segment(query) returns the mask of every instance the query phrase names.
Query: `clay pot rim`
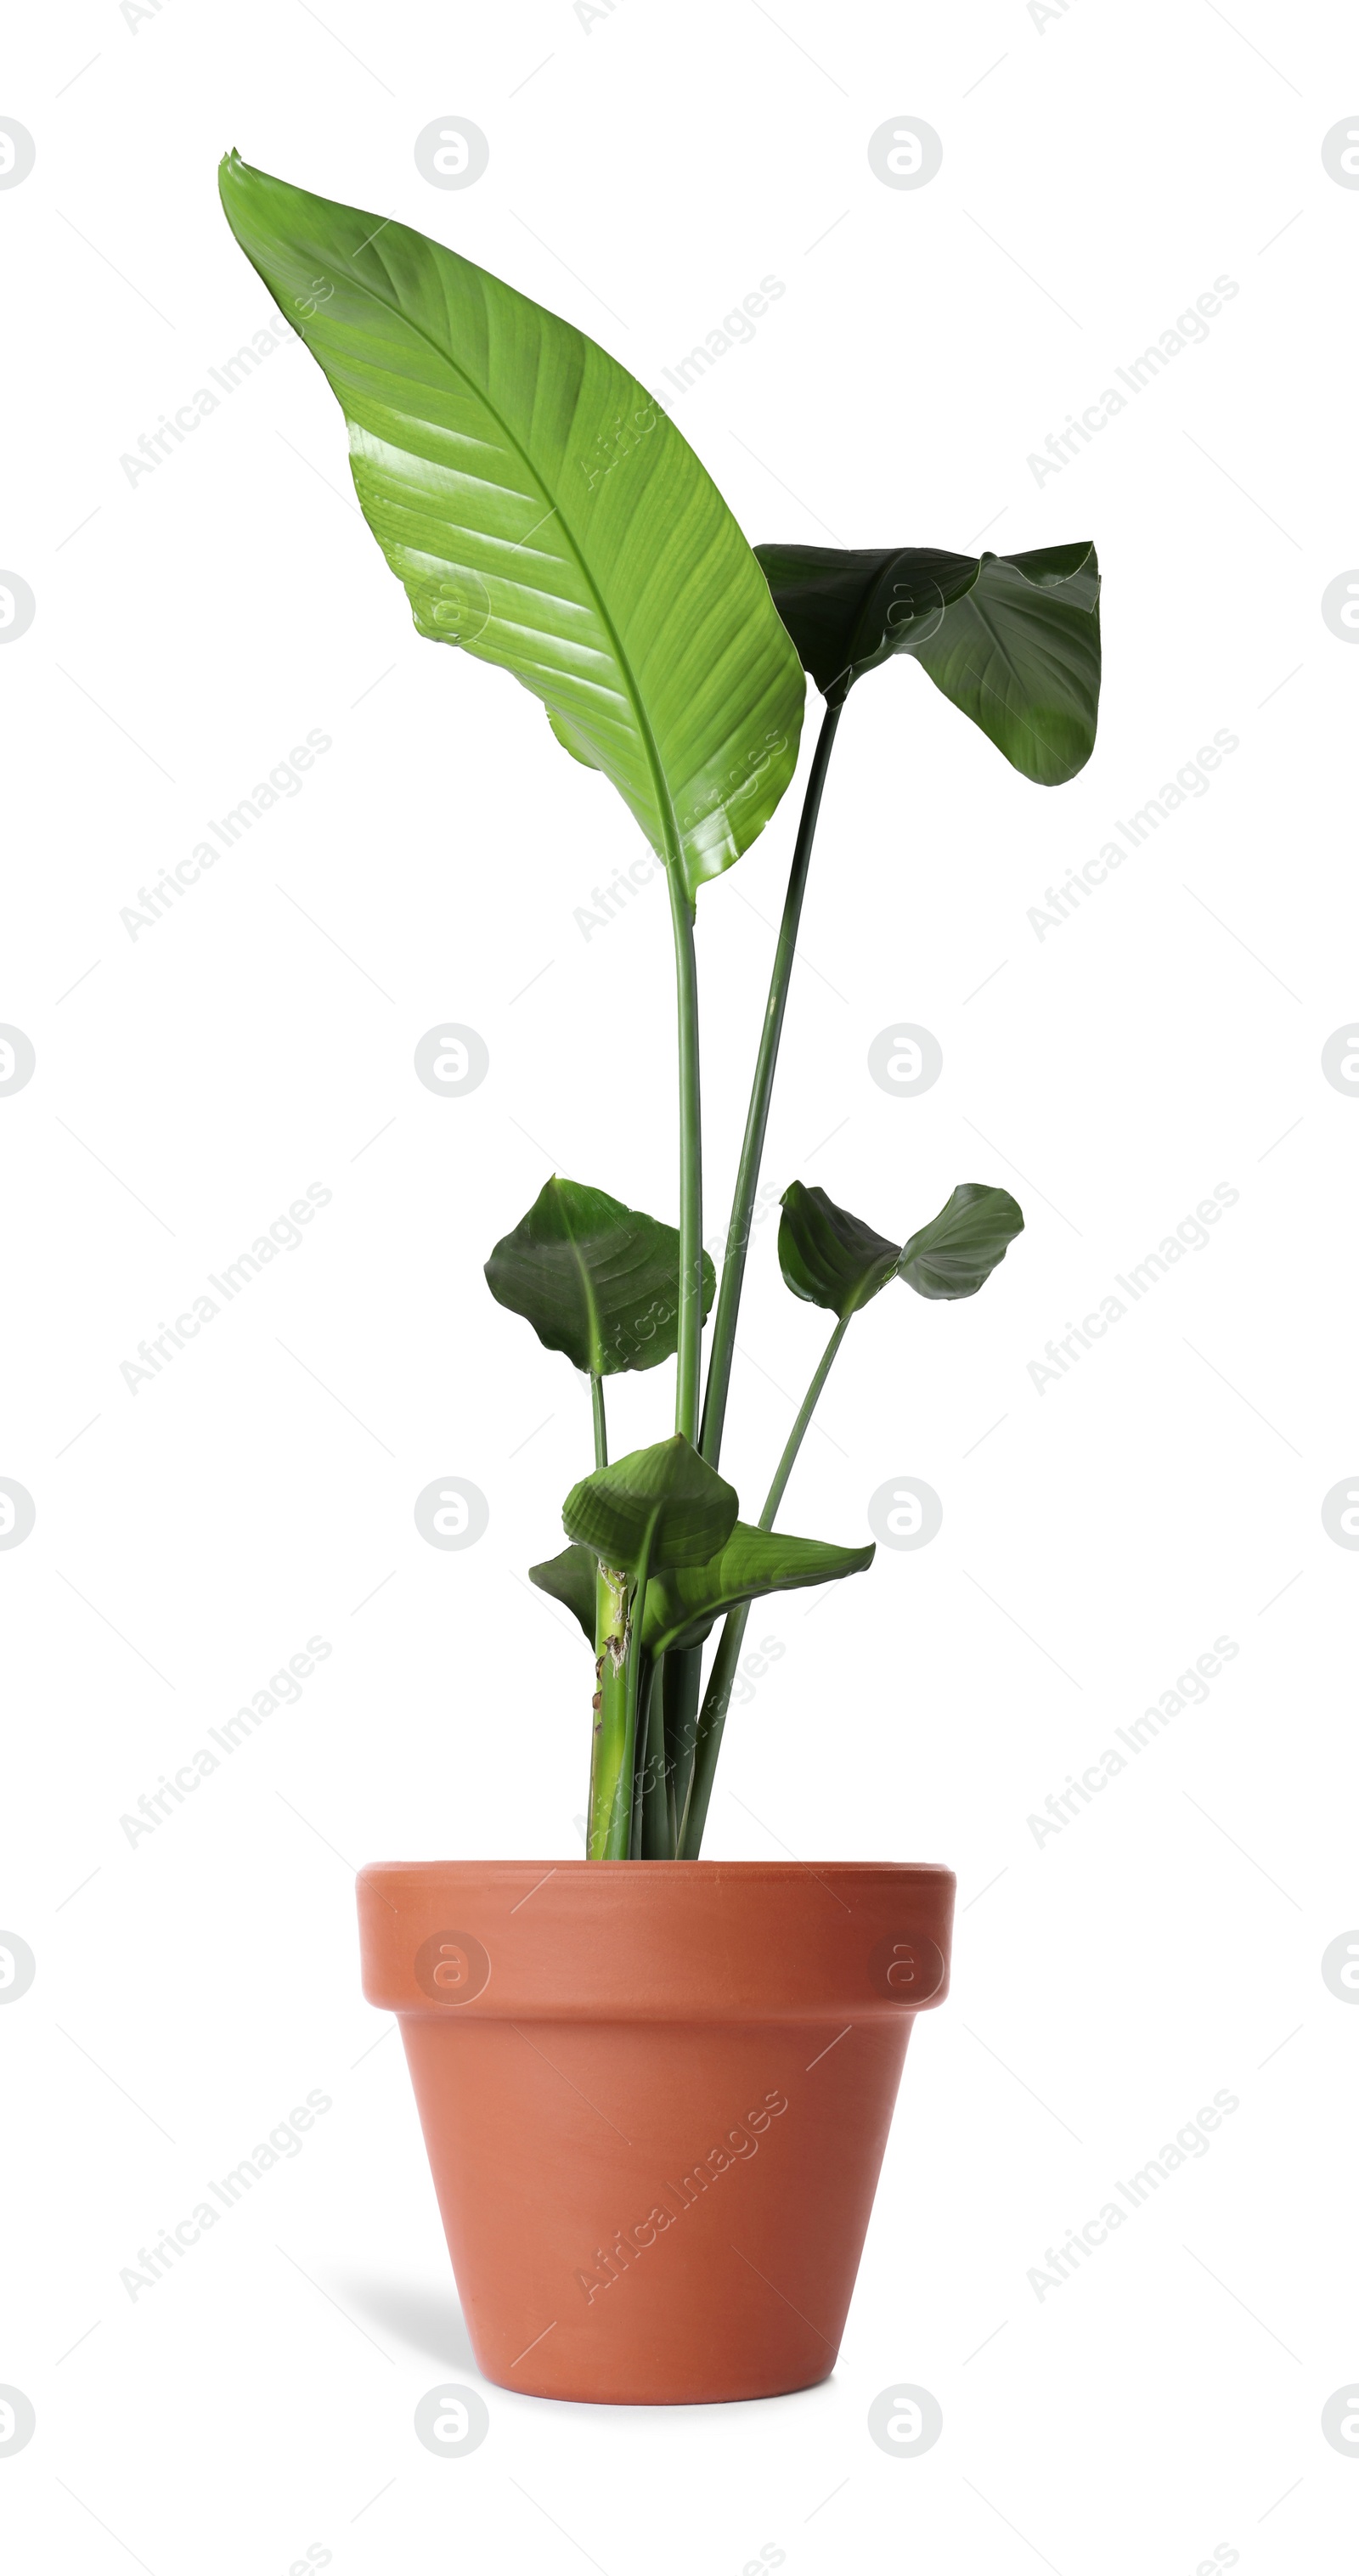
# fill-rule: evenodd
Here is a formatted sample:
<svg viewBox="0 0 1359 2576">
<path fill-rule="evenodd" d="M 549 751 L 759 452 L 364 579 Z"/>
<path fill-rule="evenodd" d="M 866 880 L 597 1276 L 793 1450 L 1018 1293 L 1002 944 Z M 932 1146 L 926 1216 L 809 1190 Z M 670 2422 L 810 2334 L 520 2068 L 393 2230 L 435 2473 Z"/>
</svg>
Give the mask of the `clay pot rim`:
<svg viewBox="0 0 1359 2576">
<path fill-rule="evenodd" d="M 942 1864 L 774 1861 L 579 1861 L 500 1861 L 373 1863 L 358 1874 L 357 1892 L 365 1991 L 370 2002 L 403 2014 L 451 2016 L 451 2025 L 514 2017 L 586 2020 L 817 2020 L 826 2012 L 889 2020 L 944 2000 L 956 1877 Z M 898 1956 L 913 1963 L 910 1975 L 898 1975 Z"/>
<path fill-rule="evenodd" d="M 782 1877 L 841 1870 L 866 1875 L 924 1875 L 953 1879 L 951 1865 L 935 1862 L 868 1861 L 851 1858 L 778 1861 L 710 1859 L 669 1861 L 524 1858 L 473 1858 L 465 1857 L 412 1861 L 375 1861 L 364 1865 L 357 1873 L 360 1882 L 373 1877 L 457 1869 L 517 1875 L 528 1869 L 577 1874 L 600 1873 L 615 1878 L 643 1873 L 663 1884 L 732 1875 Z"/>
</svg>

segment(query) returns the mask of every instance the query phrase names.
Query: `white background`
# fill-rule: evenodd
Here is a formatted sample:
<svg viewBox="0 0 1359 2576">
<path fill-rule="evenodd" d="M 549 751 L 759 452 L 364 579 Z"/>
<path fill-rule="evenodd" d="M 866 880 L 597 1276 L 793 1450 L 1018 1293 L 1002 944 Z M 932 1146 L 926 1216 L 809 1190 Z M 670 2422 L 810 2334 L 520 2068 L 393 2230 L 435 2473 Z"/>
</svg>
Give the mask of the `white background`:
<svg viewBox="0 0 1359 2576">
<path fill-rule="evenodd" d="M 1189 2575 L 1221 2545 L 1253 2572 L 1336 2564 L 1359 2473 L 1319 2429 L 1355 2351 L 1351 2070 L 1359 2017 L 1322 1984 L 1321 1951 L 1355 1922 L 1352 1557 L 1324 1534 L 1321 1498 L 1359 1465 L 1352 1371 L 1355 1105 L 1322 1079 L 1320 1048 L 1359 1000 L 1348 743 L 1359 656 L 1322 622 L 1321 592 L 1359 559 L 1348 350 L 1359 201 L 1320 162 L 1359 80 L 1339 11 L 1077 1 L 1039 28 L 1019 0 L 948 10 L 619 4 L 587 32 L 566 0 L 491 9 L 172 0 L 131 27 L 111 0 L 78 0 L 12 30 L 1 108 L 35 136 L 34 172 L 0 199 L 9 296 L 2 561 L 33 588 L 36 619 L 0 656 L 7 725 L 3 1017 L 34 1041 L 35 1078 L 0 1106 L 7 1360 L 1 1469 L 36 1498 L 34 1533 L 0 1560 L 9 1661 L 3 1921 L 37 1956 L 34 1986 L 4 2013 L 9 2266 L 0 2373 L 37 2407 L 35 2438 L 0 2467 L 16 2567 L 280 2575 L 316 2543 L 340 2572 L 416 2567 L 734 2576 L 768 2544 L 794 2573 L 856 2565 Z M 215 161 L 230 144 L 268 170 L 435 233 L 603 338 L 650 386 L 770 273 L 787 292 L 674 411 L 752 538 L 1010 548 L 1094 537 L 1104 573 L 1105 696 L 1095 757 L 1066 790 L 1033 789 L 907 664 L 854 693 L 831 774 L 765 1169 L 776 1189 L 800 1174 L 899 1238 L 972 1177 L 1014 1188 L 1028 1229 L 975 1305 L 883 1296 L 851 1334 L 788 1498 L 788 1526 L 857 1542 L 875 1488 L 911 1473 L 943 1496 L 941 1535 L 828 1598 L 787 1598 L 751 1627 L 787 1649 L 729 1725 L 707 1846 L 716 1855 L 947 1859 L 961 1879 L 953 1998 L 918 2025 L 840 2365 L 823 2388 L 763 2407 L 597 2414 L 488 2391 L 490 2435 L 461 2462 L 431 2458 L 410 2419 L 431 2385 L 474 2383 L 399 2047 L 359 1998 L 351 1868 L 368 1858 L 579 1853 L 590 1669 L 578 1636 L 522 1584 L 589 1452 L 584 1384 L 487 1297 L 480 1263 L 555 1167 L 675 1215 L 670 933 L 660 881 L 588 942 L 572 916 L 640 847 L 626 811 L 501 674 L 423 643 L 351 499 L 340 413 L 300 345 L 284 347 L 147 476 L 119 464 L 269 317 L 217 208 Z M 724 1215 L 799 788 L 757 848 L 700 900 L 710 1238 Z M 770 1223 L 753 1253 L 725 1468 L 758 1500 L 822 1335 L 779 1283 Z M 134 1396 L 119 1366 L 314 1181 L 334 1194 L 305 1236 Z M 314 727 L 333 747 L 235 852 L 135 941 L 119 914 Z M 333 2107 L 231 2217 L 134 2301 L 118 2276 L 313 2088 Z M 134 1847 L 118 1821 L 314 1635 L 333 1648 L 300 1697 Z M 1027 1820 L 1222 1635 L 1240 1647 L 1208 1696 L 1041 1846 Z M 1027 1367 L 1220 1182 L 1240 1201 L 1109 1335 L 1040 1395 Z M 1222 728 L 1240 748 L 1077 913 L 1040 940 L 1027 913 Z M 1221 2089 L 1240 2107 L 1076 2277 L 1039 2299 L 1027 2276 Z M 1223 274 L 1239 286 L 1210 331 L 1055 475 L 1026 461 Z M 945 1072 L 916 1102 L 873 1086 L 867 1046 L 896 1015 L 937 1033 Z M 412 1050 L 444 1013 L 484 1035 L 491 1072 L 463 1101 L 420 1087 Z M 938 2395 L 945 2433 L 924 2458 L 884 2457 L 865 2415 L 897 2377 Z M 462 1555 L 420 1539 L 413 1497 L 447 1474 L 485 1491 L 489 1533 Z M 480 183 L 441 194 L 415 168 L 415 134 L 454 113 L 490 138 Z M 874 177 L 867 138 L 903 113 L 937 127 L 944 166 L 919 192 Z M 617 1449 L 668 1429 L 670 1370 L 617 1395 Z"/>
</svg>

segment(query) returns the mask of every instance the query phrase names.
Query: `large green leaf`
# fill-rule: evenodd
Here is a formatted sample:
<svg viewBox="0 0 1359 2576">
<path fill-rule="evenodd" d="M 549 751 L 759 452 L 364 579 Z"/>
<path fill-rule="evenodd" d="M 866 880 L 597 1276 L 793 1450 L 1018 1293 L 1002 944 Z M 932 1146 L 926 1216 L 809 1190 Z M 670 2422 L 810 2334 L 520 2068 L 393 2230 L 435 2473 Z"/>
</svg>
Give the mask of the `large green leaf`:
<svg viewBox="0 0 1359 2576">
<path fill-rule="evenodd" d="M 739 1605 L 772 1593 L 820 1585 L 866 1569 L 875 1554 L 874 1544 L 851 1548 L 764 1531 L 737 1521 L 724 1548 L 705 1565 L 655 1578 L 648 1586 L 643 1623 L 643 1642 L 652 1653 L 700 1645 L 719 1616 Z"/>
<path fill-rule="evenodd" d="M 399 223 L 313 195 L 250 167 L 232 152 L 219 171 L 223 207 L 238 242 L 325 373 L 347 418 L 357 498 L 390 565 L 405 585 L 419 631 L 508 669 L 545 703 L 559 741 L 612 780 L 662 859 L 680 863 L 688 893 L 735 861 L 763 828 L 795 771 L 804 694 L 801 670 L 743 534 L 684 437 L 631 374 L 588 337 L 465 258 Z"/>
<path fill-rule="evenodd" d="M 976 1294 L 1004 1257 L 1011 1241 L 1024 1229 L 1024 1218 L 1016 1201 L 1005 1189 L 975 1184 L 958 1184 L 939 1215 L 907 1241 L 899 1258 L 898 1275 L 926 1299 L 959 1299 Z"/>
<path fill-rule="evenodd" d="M 856 679 L 902 652 L 918 660 L 941 691 L 979 726 L 1023 775 L 1046 786 L 1067 781 L 1086 763 L 1095 741 L 1100 680 L 1099 575 L 1094 546 L 1081 543 L 1006 556 L 961 557 L 931 549 L 841 550 L 801 546 L 761 546 L 755 550 L 801 659 L 830 704 L 841 704 Z"/>
<path fill-rule="evenodd" d="M 834 1312 L 842 1320 L 878 1293 L 894 1273 L 901 1249 L 830 1200 L 825 1190 L 795 1182 L 783 1193 L 777 1252 L 784 1281 L 796 1296 Z"/>
<path fill-rule="evenodd" d="M 485 1276 L 496 1301 L 527 1319 L 547 1348 L 564 1352 L 578 1369 L 597 1375 L 648 1369 L 673 1355 L 677 1344 L 679 1232 L 595 1189 L 553 1176 L 520 1224 L 497 1244 L 485 1266 Z M 702 1255 L 702 1311 L 706 1317 L 716 1287 L 713 1262 Z"/>
<path fill-rule="evenodd" d="M 670 1439 L 630 1454 L 584 1479 L 572 1489 L 562 1510 L 567 1538 L 583 1543 L 605 1564 L 637 1577 L 703 1565 L 725 1545 L 737 1518 L 738 1496 L 680 1433 Z"/>
<path fill-rule="evenodd" d="M 794 1182 L 783 1195 L 778 1250 L 783 1279 L 793 1293 L 846 1319 L 897 1276 L 927 1299 L 957 1299 L 977 1293 L 1025 1224 L 1020 1208 L 1008 1191 L 987 1185 L 964 1184 L 957 1186 L 939 1215 L 898 1248 L 830 1199 L 824 1190 Z"/>
</svg>

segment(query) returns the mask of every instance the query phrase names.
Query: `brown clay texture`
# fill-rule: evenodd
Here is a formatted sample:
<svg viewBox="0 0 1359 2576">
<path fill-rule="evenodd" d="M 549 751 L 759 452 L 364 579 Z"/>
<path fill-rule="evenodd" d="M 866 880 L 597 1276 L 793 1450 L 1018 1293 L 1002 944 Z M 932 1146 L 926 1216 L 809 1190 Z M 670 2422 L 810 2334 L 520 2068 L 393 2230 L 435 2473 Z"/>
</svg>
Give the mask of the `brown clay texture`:
<svg viewBox="0 0 1359 2576">
<path fill-rule="evenodd" d="M 694 2403 L 768 2396 L 816 2383 L 833 2368 L 855 2279 L 913 2017 L 945 1997 L 955 1880 L 934 1865 L 572 1861 L 387 1864 L 363 1869 L 358 1882 L 364 1993 L 398 2015 L 468 2332 L 484 2376 L 519 2392 L 602 2403 Z"/>
</svg>

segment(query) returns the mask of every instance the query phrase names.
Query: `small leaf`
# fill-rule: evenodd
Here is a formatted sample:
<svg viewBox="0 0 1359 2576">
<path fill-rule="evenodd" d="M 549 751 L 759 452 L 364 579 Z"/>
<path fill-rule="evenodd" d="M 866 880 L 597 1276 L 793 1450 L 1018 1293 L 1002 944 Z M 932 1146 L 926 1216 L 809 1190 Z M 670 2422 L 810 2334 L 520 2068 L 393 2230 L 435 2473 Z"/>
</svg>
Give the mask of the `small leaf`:
<svg viewBox="0 0 1359 2576">
<path fill-rule="evenodd" d="M 1024 1219 L 1016 1200 L 1004 1189 L 975 1184 L 959 1184 L 937 1217 L 911 1237 L 902 1250 L 897 1274 L 926 1299 L 956 1299 L 975 1295 L 1004 1257 L 1011 1241 L 1024 1229 Z"/>
<path fill-rule="evenodd" d="M 681 1434 L 630 1455 L 580 1481 L 573 1489 L 562 1511 L 567 1537 L 582 1542 L 604 1563 L 637 1577 L 703 1565 L 723 1547 L 737 1519 L 738 1496 Z"/>
<path fill-rule="evenodd" d="M 598 1375 L 651 1368 L 674 1354 L 677 1340 L 679 1232 L 593 1188 L 553 1176 L 516 1229 L 497 1244 L 484 1270 L 496 1301 L 529 1321 L 546 1347 L 563 1352 L 578 1369 Z M 712 1259 L 703 1254 L 702 1311 L 706 1317 L 716 1287 Z"/>
<path fill-rule="evenodd" d="M 649 1584 L 644 1617 L 644 1643 L 652 1653 L 699 1645 L 718 1618 L 737 1605 L 774 1593 L 823 1584 L 866 1569 L 876 1552 L 872 1544 L 853 1549 L 766 1531 L 737 1522 L 725 1547 L 707 1565 L 671 1574 Z"/>
<path fill-rule="evenodd" d="M 529 1567 L 529 1581 L 560 1602 L 578 1621 L 593 1651 L 595 1642 L 596 1557 L 584 1545 L 572 1543 L 553 1558 Z"/>
<path fill-rule="evenodd" d="M 783 1279 L 795 1295 L 833 1311 L 842 1321 L 877 1294 L 896 1275 L 927 1299 L 955 1299 L 976 1294 L 1024 1226 L 1023 1212 L 1005 1189 L 976 1184 L 959 1184 L 937 1217 L 913 1235 L 900 1250 L 831 1200 L 823 1190 L 794 1182 L 783 1195 L 778 1250 Z"/>
<path fill-rule="evenodd" d="M 777 1250 L 784 1281 L 796 1296 L 827 1309 L 842 1320 L 874 1297 L 894 1274 L 901 1250 L 833 1202 L 822 1189 L 795 1182 L 784 1192 Z"/>
<path fill-rule="evenodd" d="M 1079 543 L 1009 555 L 957 556 L 930 549 L 844 550 L 795 546 L 763 546 L 755 550 L 801 659 L 830 704 L 841 704 L 855 681 L 897 653 L 918 659 L 938 688 L 979 726 L 1022 774 L 1043 785 L 1065 783 L 1086 763 L 1095 741 L 1100 679 L 1099 576 L 1094 546 Z"/>
</svg>

